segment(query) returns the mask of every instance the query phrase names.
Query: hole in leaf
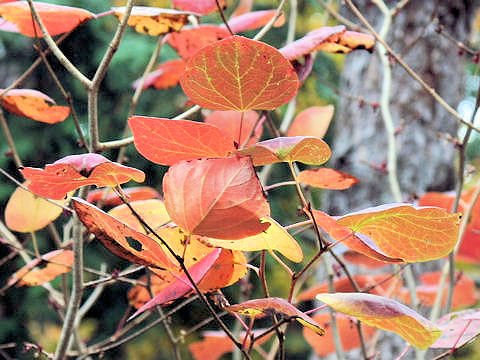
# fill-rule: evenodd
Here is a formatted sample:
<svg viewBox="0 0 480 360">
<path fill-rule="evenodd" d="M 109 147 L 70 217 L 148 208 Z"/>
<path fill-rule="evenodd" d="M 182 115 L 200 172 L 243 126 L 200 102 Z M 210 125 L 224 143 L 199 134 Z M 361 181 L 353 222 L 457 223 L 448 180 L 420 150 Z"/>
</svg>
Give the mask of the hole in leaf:
<svg viewBox="0 0 480 360">
<path fill-rule="evenodd" d="M 130 247 L 137 251 L 142 251 L 142 244 L 138 241 L 131 237 L 128 237 L 127 235 L 126 239 Z"/>
</svg>

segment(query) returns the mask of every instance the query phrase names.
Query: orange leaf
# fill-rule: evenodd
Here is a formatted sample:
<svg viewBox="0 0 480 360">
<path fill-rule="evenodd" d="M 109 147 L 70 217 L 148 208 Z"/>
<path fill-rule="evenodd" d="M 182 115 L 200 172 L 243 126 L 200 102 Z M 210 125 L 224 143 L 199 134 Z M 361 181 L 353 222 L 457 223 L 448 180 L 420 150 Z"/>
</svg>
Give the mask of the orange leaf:
<svg viewBox="0 0 480 360">
<path fill-rule="evenodd" d="M 90 191 L 87 197 L 87 201 L 91 203 L 96 202 L 103 200 L 103 204 L 106 206 L 113 206 L 123 204 L 123 202 L 120 198 L 115 192 L 110 189 L 99 189 L 97 190 Z M 142 186 L 144 187 L 133 187 L 122 189 L 124 194 L 130 202 L 149 199 L 160 198 L 160 194 L 154 189 L 150 187 Z"/>
<path fill-rule="evenodd" d="M 456 275 L 457 280 L 453 290 L 452 307 L 455 308 L 471 306 L 475 304 L 478 299 L 475 293 L 475 284 L 467 275 L 460 273 Z M 439 281 L 442 273 L 438 272 L 423 273 L 420 277 L 420 284 L 417 284 L 416 289 L 417 296 L 421 304 L 425 306 L 433 306 L 439 289 Z M 400 300 L 411 305 L 411 299 L 408 289 L 402 288 L 398 293 Z M 447 295 L 445 291 L 442 300 L 442 306 L 445 306 Z M 449 284 L 448 278 L 446 283 Z"/>
<path fill-rule="evenodd" d="M 187 96 L 195 103 L 203 107 L 215 110 L 231 110 L 244 111 L 252 109 L 272 110 L 286 103 L 296 94 L 299 84 L 298 78 L 290 62 L 286 60 L 278 50 L 264 43 L 238 36 L 232 36 L 204 47 L 189 59 L 185 72 L 181 78 L 180 83 Z"/>
<path fill-rule="evenodd" d="M 316 298 L 325 303 L 337 311 L 357 318 L 362 322 L 368 325 L 382 329 L 395 332 L 413 346 L 420 349 L 426 349 L 432 345 L 441 335 L 441 330 L 433 323 L 406 306 L 391 299 L 371 294 L 357 293 L 336 293 L 334 294 L 318 294 Z"/>
<path fill-rule="evenodd" d="M 295 118 L 289 129 L 287 134 L 289 137 L 298 136 L 314 136 L 322 139 L 326 133 L 334 113 L 334 105 L 329 105 L 327 106 L 315 106 L 307 108 L 298 114 Z"/>
<path fill-rule="evenodd" d="M 245 13 L 232 18 L 228 22 L 229 26 L 231 30 L 235 33 L 247 31 L 256 29 L 261 27 L 267 24 L 276 14 L 277 10 L 264 10 L 260 11 L 257 11 Z M 274 22 L 273 27 L 280 27 L 284 25 L 285 21 L 285 16 L 284 18 L 283 12 L 278 19 Z"/>
<path fill-rule="evenodd" d="M 324 313 L 319 313 L 312 317 L 316 322 L 322 325 L 326 330 L 325 336 L 319 338 L 314 332 L 307 328 L 303 328 L 303 335 L 307 341 L 317 354 L 319 357 L 325 357 L 335 352 L 335 348 L 333 336 L 333 332 L 329 331 L 331 322 L 330 314 Z M 336 323 L 343 350 L 347 351 L 358 348 L 362 345 L 361 344 L 356 326 L 352 318 L 339 314 L 336 314 Z M 362 328 L 364 340 L 367 341 L 372 338 L 377 329 L 363 324 Z"/>
<path fill-rule="evenodd" d="M 246 13 L 251 11 L 252 9 L 253 4 L 253 0 L 239 0 L 237 6 L 237 7 L 234 11 L 231 16 L 232 18 Z"/>
<path fill-rule="evenodd" d="M 43 228 L 56 219 L 62 212 L 62 208 L 45 200 L 42 198 L 36 196 L 30 192 L 25 190 L 18 186 L 11 196 L 5 208 L 5 222 L 8 228 L 14 231 L 23 232 L 32 232 Z M 60 202 L 64 204 L 68 201 L 66 200 L 61 200 Z M 24 185 L 28 186 L 28 181 Z"/>
<path fill-rule="evenodd" d="M 132 262 L 157 268 L 160 267 L 170 267 L 172 263 L 165 253 L 161 245 L 156 241 L 125 224 L 94 206 L 79 198 L 72 198 L 72 205 L 79 218 L 89 231 L 95 235 L 107 249 L 116 255 Z"/>
<path fill-rule="evenodd" d="M 279 252 L 290 260 L 296 262 L 301 262 L 303 259 L 303 253 L 301 248 L 293 237 L 279 224 L 274 220 L 268 217 L 260 219 L 263 222 L 271 225 L 264 231 L 258 234 L 248 237 L 236 240 L 225 240 L 209 238 L 202 238 L 203 242 L 212 246 L 235 250 L 250 251 L 266 250 Z"/>
<path fill-rule="evenodd" d="M 18 286 L 36 286 L 41 285 L 54 279 L 59 275 L 69 272 L 73 263 L 73 252 L 70 250 L 56 250 L 43 255 L 40 260 L 37 258 L 31 261 L 13 274 L 9 279 L 7 284 L 11 286 L 15 284 Z"/>
<path fill-rule="evenodd" d="M 64 121 L 70 113 L 70 108 L 66 106 L 57 106 L 52 98 L 36 90 L 26 89 L 14 89 L 8 91 L 0 100 L 1 105 L 8 111 L 17 115 L 24 116 L 40 122 L 51 124 Z"/>
<path fill-rule="evenodd" d="M 324 335 L 325 331 L 319 324 L 310 317 L 299 310 L 286 300 L 281 298 L 271 297 L 267 298 L 250 300 L 242 303 L 226 307 L 225 310 L 229 312 L 251 317 L 255 317 L 263 315 L 268 315 L 279 314 L 294 318 L 303 325 L 308 327 L 314 331 L 318 335 Z"/>
<path fill-rule="evenodd" d="M 364 241 L 373 241 L 387 256 L 400 258 L 407 262 L 422 262 L 441 258 L 451 252 L 457 241 L 460 221 L 459 214 L 450 214 L 441 208 L 428 207 L 416 208 L 410 205 L 402 204 L 389 204 L 363 210 L 355 213 L 346 215 L 337 220 L 338 224 L 349 227 L 353 231 Z"/>
<path fill-rule="evenodd" d="M 186 65 L 185 61 L 182 59 L 173 59 L 175 60 L 170 60 L 163 63 L 158 66 L 155 71 L 152 72 L 147 75 L 143 87 L 143 89 L 153 86 L 157 89 L 165 89 L 176 86 L 179 82 L 180 77 L 183 73 Z M 137 79 L 133 84 L 133 88 L 136 89 L 141 81 L 141 79 Z"/>
<path fill-rule="evenodd" d="M 361 290 L 372 288 L 368 292 L 376 295 L 387 296 L 391 293 L 393 289 L 400 285 L 400 281 L 399 279 L 388 274 L 381 274 L 376 276 L 364 275 L 354 275 L 353 278 Z M 328 283 L 324 283 L 308 289 L 304 291 L 297 296 L 297 301 L 304 301 L 313 300 L 317 294 L 324 293 L 328 293 L 329 291 Z M 348 277 L 343 277 L 334 281 L 334 292 L 357 292 Z"/>
<path fill-rule="evenodd" d="M 352 31 L 345 31 L 345 32 L 334 38 L 329 41 L 323 43 L 318 46 L 315 50 L 320 50 L 332 53 L 348 53 L 354 50 L 358 50 L 363 49 L 372 52 L 375 45 L 375 41 L 374 37 L 368 34 L 361 33 Z M 307 36 L 311 35 L 313 32 L 307 35 Z"/>
<path fill-rule="evenodd" d="M 201 25 L 197 27 L 185 27 L 179 32 L 171 33 L 166 36 L 168 44 L 177 51 L 177 52 L 183 59 L 187 59 L 194 55 L 197 51 L 205 46 L 213 43 L 219 40 L 229 37 L 230 33 L 226 29 L 216 25 Z"/>
<path fill-rule="evenodd" d="M 470 309 L 451 313 L 444 316 L 437 321 L 438 326 L 442 329 L 442 335 L 430 348 L 436 348 L 455 349 L 475 340 L 475 339 L 480 333 L 480 313 L 479 309 Z"/>
<path fill-rule="evenodd" d="M 375 259 L 357 252 L 352 250 L 346 250 L 342 255 L 345 260 L 353 264 L 360 266 L 364 266 L 371 269 L 376 269 L 384 267 L 389 264 L 388 263 L 378 260 Z"/>
<path fill-rule="evenodd" d="M 51 36 L 57 35 L 71 31 L 84 22 L 95 17 L 95 15 L 83 9 L 79 8 L 44 3 L 36 1 L 34 5 L 43 23 Z M 17 26 L 17 32 L 30 37 L 43 37 L 40 28 L 36 22 L 34 29 L 32 17 L 28 3 L 23 1 L 19 1 L 0 5 L 0 17 Z"/>
<path fill-rule="evenodd" d="M 133 133 L 135 146 L 140 153 L 149 160 L 155 163 L 163 165 L 172 165 L 182 160 L 190 160 L 199 158 L 214 157 L 224 157 L 235 150 L 233 140 L 229 137 L 224 135 L 216 126 L 188 120 L 176 120 L 138 116 L 134 116 L 129 119 L 129 125 Z"/>
<path fill-rule="evenodd" d="M 433 206 L 442 208 L 450 212 L 452 211 L 453 205 L 455 198 L 455 194 L 452 192 L 443 193 L 441 192 L 428 192 L 418 199 L 418 206 Z"/>
<path fill-rule="evenodd" d="M 264 118 L 260 119 L 258 114 L 252 110 L 248 110 L 243 113 L 231 110 L 233 111 L 214 111 L 205 118 L 204 122 L 218 127 L 223 133 L 236 141 L 239 146 L 254 144 L 259 140 L 263 131 L 262 123 Z M 243 121 L 242 118 L 242 113 L 243 115 Z"/>
<path fill-rule="evenodd" d="M 298 181 L 311 186 L 320 188 L 338 190 L 342 190 L 347 189 L 359 182 L 358 179 L 353 176 L 343 172 L 336 170 L 328 168 L 319 168 L 317 169 L 310 169 L 302 171 L 298 174 Z"/>
<path fill-rule="evenodd" d="M 312 210 L 313 215 L 318 226 L 322 228 L 326 232 L 336 241 L 342 242 L 346 246 L 355 251 L 377 260 L 391 263 L 402 262 L 402 259 L 389 257 L 384 253 L 372 242 L 364 242 L 364 239 L 355 235 L 352 230 L 347 227 L 338 224 L 337 220 L 327 214 L 317 210 Z"/>
<path fill-rule="evenodd" d="M 47 164 L 44 170 L 36 168 L 26 167 L 20 170 L 23 176 L 31 181 L 28 187 L 34 194 L 53 199 L 61 199 L 65 197 L 67 193 L 80 187 L 86 185 L 96 185 L 97 187 L 108 186 L 115 186 L 133 180 L 140 182 L 144 181 L 145 175 L 141 170 L 136 169 L 112 162 L 98 154 L 88 153 L 79 155 L 71 155 L 58 160 L 52 164 Z"/>
<path fill-rule="evenodd" d="M 252 157 L 255 166 L 270 164 L 278 162 L 291 162 L 296 161 L 311 165 L 320 165 L 328 161 L 331 155 L 331 151 L 328 145 L 322 140 L 316 137 L 304 136 L 298 136 L 294 137 L 279 137 L 257 143 L 245 149 L 238 151 L 239 155 L 248 155 Z"/>
<path fill-rule="evenodd" d="M 150 199 L 148 200 L 133 201 L 129 204 L 151 228 L 155 229 L 170 221 L 169 217 L 164 204 L 160 199 Z M 125 203 L 110 210 L 108 213 L 112 216 L 128 225 L 139 232 L 146 233 L 146 231 L 135 215 L 133 215 L 130 209 Z"/>
<path fill-rule="evenodd" d="M 269 206 L 264 196 L 262 188 L 249 158 L 245 157 L 234 157 L 223 159 L 204 159 L 180 162 L 170 167 L 163 180 L 163 189 L 166 207 L 171 219 L 188 233 L 226 239 L 238 239 L 248 236 L 257 234 L 267 229 L 268 225 L 261 223 L 259 219 L 263 216 L 268 216 L 270 212 Z"/>
<path fill-rule="evenodd" d="M 209 14 L 218 10 L 216 0 L 197 0 L 193 1 L 189 0 L 173 0 L 173 6 L 178 9 L 197 13 L 201 15 L 205 15 Z M 219 5 L 223 8 L 227 7 L 224 0 L 219 0 Z"/>
<path fill-rule="evenodd" d="M 171 32 L 180 30 L 184 25 L 188 23 L 188 16 L 192 15 L 192 13 L 170 9 L 165 9 L 153 7 L 139 6 L 134 6 L 132 9 L 131 14 L 128 20 L 128 25 L 135 28 L 137 32 L 153 36 L 157 36 Z M 121 22 L 127 7 L 115 7 L 111 9 L 115 12 L 114 13 L 119 19 Z"/>
</svg>

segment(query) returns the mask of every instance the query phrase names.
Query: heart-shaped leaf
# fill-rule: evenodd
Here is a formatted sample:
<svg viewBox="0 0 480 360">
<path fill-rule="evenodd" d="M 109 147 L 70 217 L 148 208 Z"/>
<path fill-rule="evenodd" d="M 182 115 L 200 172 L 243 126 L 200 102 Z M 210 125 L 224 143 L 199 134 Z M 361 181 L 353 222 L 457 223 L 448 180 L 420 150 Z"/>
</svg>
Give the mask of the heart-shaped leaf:
<svg viewBox="0 0 480 360">
<path fill-rule="evenodd" d="M 310 169 L 302 171 L 299 173 L 297 178 L 299 182 L 315 187 L 327 189 L 338 190 L 344 190 L 349 188 L 358 183 L 358 179 L 351 175 L 340 171 L 328 168 L 320 168 L 316 169 Z"/>
<path fill-rule="evenodd" d="M 138 182 L 143 182 L 145 178 L 143 171 L 112 162 L 98 154 L 89 153 L 78 155 L 71 155 L 58 160 L 52 164 L 47 164 L 44 169 L 26 167 L 20 170 L 23 176 L 32 182 L 27 186 L 34 194 L 53 199 L 62 199 L 71 191 L 86 185 L 96 185 L 97 187 L 108 186 L 115 186 L 129 181 L 133 179 Z"/>
<path fill-rule="evenodd" d="M 170 167 L 163 180 L 163 189 L 166 207 L 171 219 L 188 233 L 223 239 L 238 239 L 260 233 L 268 228 L 268 224 L 262 223 L 259 219 L 270 214 L 270 210 L 262 189 L 249 157 L 233 157 L 222 159 L 203 159 L 179 162 Z"/>
<path fill-rule="evenodd" d="M 276 49 L 264 43 L 238 36 L 231 36 L 204 47 L 189 59 L 185 72 L 180 81 L 182 87 L 187 96 L 195 103 L 203 107 L 215 110 L 231 110 L 244 111 L 252 109 L 272 110 L 286 103 L 296 94 L 299 84 L 297 76 L 289 61 Z"/>
<path fill-rule="evenodd" d="M 262 250 L 277 251 L 290 260 L 296 262 L 301 262 L 303 259 L 303 253 L 301 248 L 293 237 L 279 224 L 274 220 L 268 217 L 260 219 L 263 222 L 271 225 L 264 231 L 258 234 L 238 240 L 225 240 L 209 238 L 203 238 L 202 241 L 212 246 L 235 250 L 248 251 L 255 251 Z"/>
<path fill-rule="evenodd" d="M 469 309 L 461 311 L 450 313 L 444 316 L 437 321 L 437 324 L 442 331 L 442 335 L 430 348 L 435 348 L 456 349 L 476 339 L 480 333 L 480 309 Z"/>
<path fill-rule="evenodd" d="M 173 6 L 178 9 L 197 13 L 202 15 L 206 15 L 219 10 L 216 2 L 216 0 L 197 0 L 193 1 L 189 0 L 173 0 Z M 219 0 L 219 5 L 224 9 L 226 5 L 224 0 Z"/>
<path fill-rule="evenodd" d="M 66 106 L 56 106 L 54 100 L 39 91 L 30 89 L 14 89 L 8 91 L 5 95 L 0 98 L 1 105 L 8 111 L 17 115 L 24 116 L 37 121 L 52 124 L 64 121 L 70 115 L 70 108 Z"/>
<path fill-rule="evenodd" d="M 308 327 L 314 331 L 317 335 L 324 335 L 325 331 L 320 325 L 307 315 L 300 311 L 285 299 L 274 297 L 250 300 L 242 303 L 226 307 L 225 309 L 229 312 L 251 317 L 255 317 L 263 315 L 272 315 L 277 314 L 279 315 L 293 318 L 303 325 Z"/>
<path fill-rule="evenodd" d="M 238 152 L 239 154 L 251 156 L 255 166 L 270 164 L 278 162 L 291 162 L 296 161 L 311 165 L 320 165 L 328 161 L 331 155 L 331 151 L 328 145 L 322 140 L 316 137 L 304 136 L 298 136 L 294 137 L 280 137 L 260 142 Z"/>
<path fill-rule="evenodd" d="M 327 131 L 334 114 L 334 105 L 328 105 L 326 106 L 315 106 L 307 108 L 298 114 L 293 121 L 289 129 L 287 134 L 289 137 L 298 136 L 314 136 L 319 138 L 323 138 Z"/>
<path fill-rule="evenodd" d="M 225 135 L 216 126 L 208 124 L 186 120 L 175 120 L 160 118 L 137 116 L 129 118 L 129 125 L 133 133 L 135 146 L 140 153 L 149 160 L 155 163 L 163 165 L 172 165 L 182 160 L 189 160 L 201 158 L 216 157 L 224 157 L 235 150 L 233 139 Z"/>
<path fill-rule="evenodd" d="M 389 331 L 393 331 L 415 347 L 421 349 L 428 349 L 440 336 L 442 331 L 436 325 L 408 307 L 391 299 L 371 294 L 359 293 L 336 293 L 332 294 L 318 294 L 315 298 L 327 304 L 337 311 L 357 318 L 365 324 Z"/>
</svg>

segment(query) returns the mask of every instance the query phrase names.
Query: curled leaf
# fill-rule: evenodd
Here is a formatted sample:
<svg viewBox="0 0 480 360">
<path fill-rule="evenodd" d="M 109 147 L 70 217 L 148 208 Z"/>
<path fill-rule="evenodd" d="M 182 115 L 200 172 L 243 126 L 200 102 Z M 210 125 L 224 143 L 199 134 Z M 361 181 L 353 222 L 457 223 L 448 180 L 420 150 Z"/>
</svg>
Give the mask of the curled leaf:
<svg viewBox="0 0 480 360">
<path fill-rule="evenodd" d="M 242 14 L 231 18 L 228 22 L 230 29 L 235 33 L 247 31 L 256 29 L 261 27 L 265 25 L 276 15 L 277 11 L 275 10 L 263 10 L 259 11 L 255 11 Z M 285 21 L 285 17 L 282 13 L 278 19 L 274 22 L 273 27 L 280 27 L 284 25 Z"/>
</svg>

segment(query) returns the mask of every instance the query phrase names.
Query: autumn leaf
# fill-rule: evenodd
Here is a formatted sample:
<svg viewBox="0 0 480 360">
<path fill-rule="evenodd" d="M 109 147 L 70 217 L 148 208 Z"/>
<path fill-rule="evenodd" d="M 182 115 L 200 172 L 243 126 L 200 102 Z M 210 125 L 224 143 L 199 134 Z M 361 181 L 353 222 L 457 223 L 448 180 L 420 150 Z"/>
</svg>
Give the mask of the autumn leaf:
<svg viewBox="0 0 480 360">
<path fill-rule="evenodd" d="M 72 7 L 45 3 L 36 1 L 34 4 L 40 18 L 51 36 L 57 35 L 71 31 L 84 22 L 95 17 L 95 15 L 83 9 Z M 14 31 L 30 37 L 43 37 L 39 26 L 35 21 L 35 29 L 29 5 L 26 1 L 17 1 L 0 5 L 0 16 L 7 21 L 16 25 L 18 31 Z"/>
<path fill-rule="evenodd" d="M 303 253 L 301 248 L 293 237 L 279 224 L 274 220 L 268 217 L 259 219 L 264 223 L 271 224 L 264 232 L 237 240 L 227 240 L 208 238 L 202 238 L 203 242 L 211 246 L 234 250 L 249 251 L 257 251 L 262 250 L 277 251 L 290 260 L 296 262 L 301 262 L 303 259 Z"/>
<path fill-rule="evenodd" d="M 131 14 L 128 20 L 128 25 L 135 28 L 137 32 L 153 36 L 157 36 L 171 32 L 180 30 L 184 25 L 188 23 L 188 16 L 193 14 L 190 12 L 181 11 L 170 9 L 165 9 L 153 7 L 139 6 L 134 6 L 131 11 Z M 115 7 L 111 9 L 115 12 L 114 13 L 119 19 L 121 21 L 126 11 L 126 7 Z"/>
<path fill-rule="evenodd" d="M 433 323 L 406 306 L 394 300 L 372 294 L 358 293 L 336 293 L 332 294 L 318 294 L 316 298 L 325 303 L 337 311 L 347 315 L 353 316 L 367 325 L 394 332 L 418 349 L 428 349 L 440 336 L 442 331 Z"/>
<path fill-rule="evenodd" d="M 66 106 L 56 106 L 54 100 L 39 91 L 30 89 L 14 89 L 9 91 L 0 98 L 1 105 L 8 111 L 17 115 L 24 116 L 37 121 L 52 124 L 64 121 L 70 115 L 70 108 Z"/>
<path fill-rule="evenodd" d="M 337 221 L 338 225 L 346 226 L 356 233 L 364 242 L 373 241 L 379 249 L 388 256 L 400 258 L 407 262 L 422 262 L 442 258 L 451 252 L 457 241 L 459 228 L 459 214 L 450 214 L 441 208 L 427 207 L 417 208 L 413 206 L 404 204 L 389 204 L 367 209 L 341 217 Z"/>
<path fill-rule="evenodd" d="M 245 149 L 238 151 L 238 154 L 251 156 L 255 167 L 278 162 L 291 162 L 296 161 L 311 165 L 320 165 L 328 161 L 331 155 L 331 151 L 328 145 L 322 140 L 316 137 L 304 136 L 298 136 L 294 137 L 279 137 L 257 143 Z"/>
<path fill-rule="evenodd" d="M 328 41 L 322 43 L 315 49 L 333 53 L 341 53 L 345 54 L 350 52 L 354 50 L 366 50 L 372 52 L 375 45 L 375 41 L 374 37 L 368 34 L 352 31 L 346 31 L 334 37 Z M 307 36 L 311 36 L 316 32 L 314 31 L 311 33 L 307 34 Z"/>
<path fill-rule="evenodd" d="M 188 120 L 177 120 L 139 116 L 135 116 L 130 118 L 128 122 L 133 134 L 135 147 L 145 158 L 155 163 L 163 165 L 172 165 L 182 160 L 190 160 L 199 158 L 216 157 L 224 157 L 235 150 L 233 139 L 221 132 L 216 126 Z"/>
<path fill-rule="evenodd" d="M 18 186 L 12 194 L 5 208 L 5 223 L 10 230 L 21 232 L 31 232 L 39 230 L 43 228 L 56 219 L 62 213 L 63 209 L 59 206 L 49 202 L 42 198 L 36 196 L 30 192 Z M 60 200 L 60 204 L 65 204 L 68 200 Z M 28 186 L 28 181 L 23 185 Z"/>
<path fill-rule="evenodd" d="M 239 304 L 228 306 L 224 309 L 229 312 L 251 317 L 255 317 L 263 315 L 273 315 L 275 314 L 293 318 L 305 326 L 310 328 L 318 335 L 324 335 L 325 330 L 309 316 L 300 311 L 286 300 L 281 298 L 271 297 L 268 298 L 249 300 Z"/>
<path fill-rule="evenodd" d="M 238 239 L 260 233 L 268 228 L 268 224 L 262 223 L 259 219 L 263 216 L 268 216 L 270 212 L 269 206 L 263 194 L 263 190 L 252 165 L 251 160 L 247 157 L 234 157 L 222 159 L 203 159 L 179 162 L 170 167 L 163 180 L 163 189 L 166 207 L 171 219 L 188 233 L 223 239 Z"/>
<path fill-rule="evenodd" d="M 436 349 L 440 348 L 451 349 L 455 349 L 475 340 L 480 334 L 480 309 L 468 309 L 462 311 L 449 313 L 438 320 L 437 324 L 442 331 L 442 335 L 440 337 L 431 347 Z"/>
<path fill-rule="evenodd" d="M 74 256 L 72 250 L 56 250 L 41 256 L 41 259 L 37 258 L 31 261 L 13 274 L 9 279 L 7 283 L 8 286 L 12 286 L 16 284 L 16 286 L 36 286 L 41 285 L 54 279 L 60 275 L 71 271 Z"/>
<path fill-rule="evenodd" d="M 299 84 L 297 76 L 292 66 L 278 50 L 264 43 L 238 36 L 231 36 L 202 48 L 189 59 L 185 72 L 179 81 L 186 95 L 195 103 L 203 107 L 214 110 L 230 110 L 245 111 L 250 109 L 267 110 L 272 110 L 286 103 L 296 94 Z"/>
<path fill-rule="evenodd" d="M 353 176 L 343 172 L 336 170 L 328 168 L 320 168 L 316 169 L 308 169 L 300 172 L 297 178 L 299 182 L 315 187 L 326 189 L 339 190 L 344 190 L 349 188 L 358 183 L 358 179 Z"/>
<path fill-rule="evenodd" d="M 204 122 L 218 127 L 224 134 L 233 139 L 241 147 L 244 145 L 250 145 L 256 143 L 262 135 L 263 129 L 263 123 L 264 117 L 260 118 L 256 111 L 251 110 L 241 113 L 241 112 L 230 110 L 232 111 L 213 111 L 205 118 Z"/>
<path fill-rule="evenodd" d="M 140 308 L 128 319 L 131 320 L 143 312 L 148 310 L 158 305 L 160 305 L 176 299 L 183 296 L 192 290 L 192 287 L 187 276 L 184 274 L 175 281 Z M 197 263 L 187 270 L 196 284 L 202 279 L 218 257 L 222 249 L 213 249 L 210 253 Z"/>
<path fill-rule="evenodd" d="M 319 138 L 323 138 L 327 131 L 334 114 L 334 105 L 328 105 L 326 106 L 315 106 L 307 108 L 298 114 L 293 121 L 286 135 L 290 137 L 297 136 L 314 136 Z"/>
<path fill-rule="evenodd" d="M 231 18 L 233 18 L 249 12 L 252 10 L 253 4 L 253 0 L 239 0 L 236 8 L 233 12 L 231 16 Z"/>
<path fill-rule="evenodd" d="M 197 27 L 184 27 L 180 32 L 171 33 L 166 36 L 167 42 L 184 60 L 188 59 L 195 54 L 198 50 L 219 40 L 229 37 L 230 35 L 227 29 L 221 27 L 216 25 L 201 25 Z"/>
<path fill-rule="evenodd" d="M 80 198 L 72 198 L 72 205 L 78 216 L 89 232 L 93 233 L 100 242 L 112 253 L 129 261 L 140 264 L 157 268 L 167 268 L 173 265 L 171 260 L 165 253 L 161 245 L 157 241 L 142 233 L 137 231 L 131 227 Z"/>
<path fill-rule="evenodd" d="M 243 32 L 256 29 L 262 27 L 268 23 L 272 18 L 274 18 L 277 12 L 276 10 L 262 10 L 260 11 L 256 11 L 250 12 L 231 18 L 228 22 L 230 28 L 234 33 Z M 284 25 L 285 21 L 285 17 L 282 13 L 278 19 L 274 22 L 273 27 L 280 27 Z"/>
<path fill-rule="evenodd" d="M 218 10 L 216 0 L 197 0 L 193 1 L 189 0 L 173 0 L 173 6 L 177 9 L 193 12 L 203 15 L 209 14 Z M 226 5 L 224 0 L 219 0 L 219 3 L 222 8 L 225 8 Z"/>
<path fill-rule="evenodd" d="M 156 70 L 152 72 L 147 75 L 144 82 L 143 89 L 145 89 L 149 87 L 153 87 L 157 89 L 165 89 L 176 86 L 179 83 L 180 77 L 183 73 L 186 65 L 186 62 L 182 59 L 172 59 L 174 60 L 169 60 L 157 66 Z M 136 80 L 133 84 L 133 88 L 136 89 L 139 85 L 142 79 L 141 78 Z"/>
<path fill-rule="evenodd" d="M 330 314 L 324 313 L 320 313 L 313 316 L 312 317 L 315 321 L 323 326 L 326 330 L 324 337 L 318 337 L 315 332 L 314 332 L 308 328 L 303 328 L 303 335 L 305 339 L 320 357 L 325 357 L 335 352 L 335 348 L 333 336 L 333 332 L 331 330 L 331 319 Z M 336 314 L 336 324 L 340 338 L 343 351 L 349 351 L 360 347 L 361 345 L 357 329 L 352 318 L 340 314 Z M 371 339 L 377 330 L 373 327 L 362 325 L 362 334 L 365 342 Z"/>
<path fill-rule="evenodd" d="M 384 267 L 389 263 L 375 259 L 360 253 L 353 250 L 346 250 L 342 255 L 345 260 L 352 264 L 366 267 L 370 269 L 376 269 Z"/>
<path fill-rule="evenodd" d="M 98 189 L 89 192 L 87 198 L 87 202 L 91 202 L 90 203 L 102 201 L 103 205 L 108 206 L 113 206 L 123 204 L 123 202 L 117 193 L 110 189 Z M 139 187 L 122 188 L 122 190 L 127 199 L 131 202 L 142 200 L 155 199 L 155 198 L 160 199 L 160 194 L 156 190 L 150 187 L 144 186 Z"/>
<path fill-rule="evenodd" d="M 47 164 L 44 170 L 36 168 L 27 167 L 20 169 L 23 176 L 32 182 L 27 186 L 34 194 L 53 199 L 63 199 L 67 193 L 82 186 L 89 185 L 96 185 L 97 187 L 108 186 L 115 186 L 133 180 L 140 182 L 144 181 L 145 174 L 140 170 L 112 162 L 98 154 L 88 153 L 79 155 L 71 155 L 58 160 L 52 164 Z"/>
</svg>

